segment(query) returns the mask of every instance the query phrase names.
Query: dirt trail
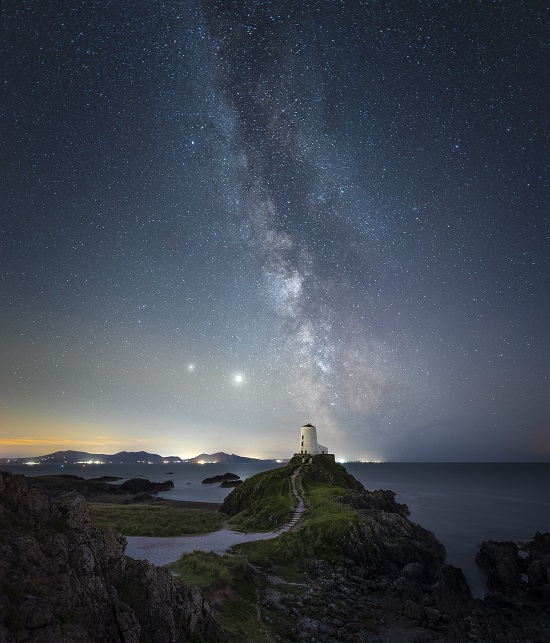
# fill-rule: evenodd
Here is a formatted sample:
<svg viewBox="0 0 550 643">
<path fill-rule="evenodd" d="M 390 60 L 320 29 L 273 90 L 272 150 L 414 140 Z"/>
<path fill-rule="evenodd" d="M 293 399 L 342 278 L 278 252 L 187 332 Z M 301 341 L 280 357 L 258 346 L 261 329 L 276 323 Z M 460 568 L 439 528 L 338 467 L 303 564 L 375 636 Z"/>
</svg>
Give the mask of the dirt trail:
<svg viewBox="0 0 550 643">
<path fill-rule="evenodd" d="M 298 500 L 298 504 L 290 521 L 283 526 L 273 532 L 255 533 L 243 533 L 225 529 L 203 535 L 170 537 L 155 537 L 127 536 L 127 545 L 125 554 L 135 559 L 143 559 L 155 565 L 162 566 L 179 559 L 182 554 L 197 551 L 203 551 L 223 554 L 234 545 L 247 542 L 271 539 L 290 530 L 298 521 L 305 511 L 304 500 L 299 492 L 297 483 L 300 471 L 299 466 L 293 473 L 290 480 L 292 492 Z"/>
</svg>

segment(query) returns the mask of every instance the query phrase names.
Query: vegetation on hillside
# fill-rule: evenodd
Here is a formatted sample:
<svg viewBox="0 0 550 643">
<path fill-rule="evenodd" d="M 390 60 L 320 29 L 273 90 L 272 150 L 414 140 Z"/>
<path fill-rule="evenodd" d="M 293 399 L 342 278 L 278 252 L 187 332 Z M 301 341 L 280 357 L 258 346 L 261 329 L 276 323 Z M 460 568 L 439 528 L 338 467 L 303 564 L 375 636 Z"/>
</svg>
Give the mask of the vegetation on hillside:
<svg viewBox="0 0 550 643">
<path fill-rule="evenodd" d="M 208 533 L 220 529 L 223 522 L 223 516 L 217 511 L 202 509 L 194 509 L 152 505 L 127 505 L 104 503 L 89 503 L 92 522 L 98 528 L 111 528 L 127 536 L 135 536 L 164 537 Z"/>
<path fill-rule="evenodd" d="M 271 531 L 287 523 L 292 517 L 297 501 L 291 490 L 290 478 L 295 468 L 294 466 L 286 466 L 258 474 L 248 479 L 228 496 L 222 505 L 220 511 L 232 517 L 229 522 L 232 528 L 239 531 L 250 532 Z"/>
<path fill-rule="evenodd" d="M 199 588 L 215 611 L 217 620 L 232 643 L 270 643 L 288 640 L 288 620 L 283 613 L 271 610 L 266 610 L 259 597 L 268 584 L 264 576 L 258 573 L 241 556 L 221 555 L 197 551 L 185 555 L 178 561 L 168 566 L 186 585 Z M 303 589 L 295 586 L 287 585 L 277 585 L 283 601 L 291 602 L 297 593 L 303 593 Z"/>
<path fill-rule="evenodd" d="M 184 582 L 201 590 L 215 610 L 224 630 L 235 643 L 245 640 L 251 643 L 263 643 L 288 640 L 288 621 L 285 610 L 266 609 L 259 597 L 266 594 L 291 607 L 295 604 L 297 596 L 304 592 L 302 567 L 309 560 L 321 558 L 336 560 L 345 556 L 343 544 L 346 535 L 357 521 L 357 512 L 342 501 L 348 494 L 364 489 L 342 466 L 328 459 L 318 459 L 312 467 L 301 467 L 300 488 L 306 504 L 306 511 L 293 529 L 273 539 L 242 544 L 233 548 L 234 555 L 219 556 L 213 553 L 195 552 L 185 555 L 170 567 Z M 291 518 L 296 501 L 291 489 L 290 480 L 296 463 L 250 477 L 228 496 L 221 509 L 231 516 L 232 527 L 244 530 L 271 530 L 286 523 Z M 268 579 L 270 573 L 282 577 L 273 590 Z"/>
<path fill-rule="evenodd" d="M 300 570 L 304 562 L 311 559 L 322 558 L 336 561 L 346 554 L 343 548 L 346 535 L 358 521 L 357 512 L 349 506 L 343 503 L 343 499 L 351 492 L 358 490 L 359 483 L 340 466 L 329 459 L 316 460 L 315 465 L 301 467 L 300 481 L 306 506 L 306 511 L 294 529 L 272 540 L 259 541 L 238 545 L 234 550 L 244 556 L 254 565 L 273 570 L 291 580 L 300 580 L 302 576 Z"/>
</svg>

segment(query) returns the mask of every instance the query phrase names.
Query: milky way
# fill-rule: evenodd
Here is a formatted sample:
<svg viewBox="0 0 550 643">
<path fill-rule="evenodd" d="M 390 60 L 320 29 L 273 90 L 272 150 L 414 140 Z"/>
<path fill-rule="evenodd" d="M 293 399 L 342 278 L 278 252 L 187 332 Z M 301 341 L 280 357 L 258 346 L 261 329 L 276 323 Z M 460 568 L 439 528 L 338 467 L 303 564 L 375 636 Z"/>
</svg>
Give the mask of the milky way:
<svg viewBox="0 0 550 643">
<path fill-rule="evenodd" d="M 6 215 L 2 238 L 1 325 L 2 332 L 1 449 L 8 455 L 41 453 L 69 446 L 109 445 L 185 455 L 220 449 L 281 458 L 294 450 L 298 426 L 309 420 L 317 425 L 320 438 L 339 458 L 415 460 L 546 459 L 550 456 L 548 374 L 550 366 L 549 85 L 550 12 L 543 3 L 464 0 L 456 2 L 159 2 L 51 3 L 47 8 L 32 0 L 3 6 L 1 191 Z"/>
</svg>

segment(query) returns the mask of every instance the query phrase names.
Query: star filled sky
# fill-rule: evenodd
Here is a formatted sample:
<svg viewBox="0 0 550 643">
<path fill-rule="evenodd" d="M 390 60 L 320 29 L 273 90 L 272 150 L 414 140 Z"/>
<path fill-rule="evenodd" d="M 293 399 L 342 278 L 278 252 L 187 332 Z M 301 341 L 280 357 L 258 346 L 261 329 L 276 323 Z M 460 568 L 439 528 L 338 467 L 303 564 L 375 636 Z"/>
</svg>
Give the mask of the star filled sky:
<svg viewBox="0 0 550 643">
<path fill-rule="evenodd" d="M 66 448 L 106 453 L 138 449 L 185 457 L 221 450 L 256 457 L 287 457 L 298 449 L 299 425 L 312 421 L 320 439 L 339 459 L 416 460 L 550 460 L 550 9 L 544 1 L 440 0 L 172 0 L 83 2 L 5 0 L 1 8 L 0 197 L 2 216 L 0 247 L 0 456 L 39 455 Z"/>
</svg>

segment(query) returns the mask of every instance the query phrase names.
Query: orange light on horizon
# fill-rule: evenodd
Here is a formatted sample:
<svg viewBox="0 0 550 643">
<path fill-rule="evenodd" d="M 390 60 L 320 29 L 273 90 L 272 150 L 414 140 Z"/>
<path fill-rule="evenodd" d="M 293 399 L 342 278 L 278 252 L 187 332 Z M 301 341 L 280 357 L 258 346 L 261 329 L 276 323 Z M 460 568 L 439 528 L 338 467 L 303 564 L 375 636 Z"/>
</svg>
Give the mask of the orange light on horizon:
<svg viewBox="0 0 550 643">
<path fill-rule="evenodd" d="M 151 441 L 147 439 L 128 436 L 125 431 L 121 436 L 112 426 L 94 424 L 85 422 L 44 418 L 32 413 L 17 413 L 5 411 L 0 411 L 0 457 L 12 458 L 34 457 L 39 452 L 51 452 L 69 450 L 74 450 L 94 452 L 117 451 L 133 446 L 140 450 Z"/>
</svg>

